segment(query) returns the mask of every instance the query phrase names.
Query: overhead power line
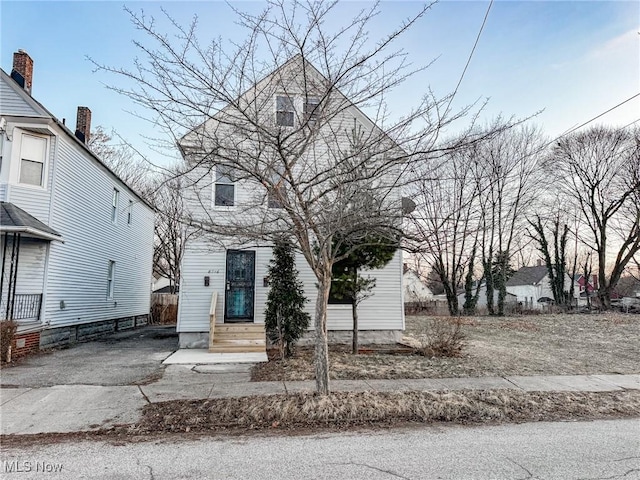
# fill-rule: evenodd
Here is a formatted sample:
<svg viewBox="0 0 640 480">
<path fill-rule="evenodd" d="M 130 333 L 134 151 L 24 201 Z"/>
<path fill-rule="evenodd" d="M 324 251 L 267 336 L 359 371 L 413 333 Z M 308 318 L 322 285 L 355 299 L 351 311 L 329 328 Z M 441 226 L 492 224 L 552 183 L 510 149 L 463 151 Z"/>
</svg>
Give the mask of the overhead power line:
<svg viewBox="0 0 640 480">
<path fill-rule="evenodd" d="M 554 141 L 565 136 L 570 134 L 588 124 L 594 121 L 608 113 L 618 108 L 636 98 L 640 97 L 640 93 L 634 95 L 614 106 L 596 116 L 577 126 L 563 133 L 558 137 Z M 632 122 L 624 127 L 625 128 L 630 125 L 638 121 L 638 120 Z"/>
<path fill-rule="evenodd" d="M 478 44 L 483 31 L 492 6 L 494 0 L 491 0 L 486 11 L 484 18 L 479 31 L 462 73 L 454 91 L 448 104 L 446 111 L 448 111 L 459 88 L 462 82 Z"/>
</svg>

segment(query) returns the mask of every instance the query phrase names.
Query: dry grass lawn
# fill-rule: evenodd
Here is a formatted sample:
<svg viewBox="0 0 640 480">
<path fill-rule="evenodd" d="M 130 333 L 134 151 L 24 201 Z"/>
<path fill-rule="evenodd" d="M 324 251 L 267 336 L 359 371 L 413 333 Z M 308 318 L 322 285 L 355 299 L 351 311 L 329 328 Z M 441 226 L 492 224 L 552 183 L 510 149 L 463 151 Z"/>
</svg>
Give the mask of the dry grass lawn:
<svg viewBox="0 0 640 480">
<path fill-rule="evenodd" d="M 459 358 L 429 358 L 417 355 L 371 354 L 354 356 L 339 348 L 330 352 L 330 376 L 334 379 L 384 379 L 466 377 L 520 375 L 625 374 L 640 373 L 640 315 L 626 315 L 618 313 L 603 314 L 541 315 L 510 317 L 484 317 L 462 318 L 462 330 L 466 337 L 466 346 Z M 284 361 L 272 361 L 254 368 L 253 379 L 257 381 L 276 380 L 309 380 L 314 378 L 312 352 L 308 349 L 300 349 L 295 357 Z M 415 340 L 432 317 L 407 316 L 405 334 Z M 449 322 L 449 317 L 439 317 L 438 321 Z"/>
<path fill-rule="evenodd" d="M 380 426 L 404 423 L 447 422 L 464 423 L 545 421 L 631 417 L 640 415 L 640 391 L 594 392 L 524 392 L 513 390 L 434 392 L 384 392 L 334 393 L 327 396 L 308 394 L 278 395 L 256 397 L 160 402 L 145 406 L 142 419 L 135 425 L 122 427 L 127 435 L 144 435 L 161 433 L 204 432 L 239 429 L 292 428 L 311 428 L 324 427 L 343 428 L 372 425 Z"/>
</svg>

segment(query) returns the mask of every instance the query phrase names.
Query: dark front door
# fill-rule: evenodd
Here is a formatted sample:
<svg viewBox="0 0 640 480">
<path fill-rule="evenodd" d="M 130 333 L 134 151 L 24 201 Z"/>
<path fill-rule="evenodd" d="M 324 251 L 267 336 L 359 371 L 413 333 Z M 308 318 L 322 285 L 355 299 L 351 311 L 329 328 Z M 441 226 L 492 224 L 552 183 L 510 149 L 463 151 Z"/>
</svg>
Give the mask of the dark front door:
<svg viewBox="0 0 640 480">
<path fill-rule="evenodd" d="M 254 315 L 255 269 L 255 251 L 246 251 L 228 250 L 226 261 L 226 282 L 225 305 L 225 322 L 252 322 Z"/>
</svg>

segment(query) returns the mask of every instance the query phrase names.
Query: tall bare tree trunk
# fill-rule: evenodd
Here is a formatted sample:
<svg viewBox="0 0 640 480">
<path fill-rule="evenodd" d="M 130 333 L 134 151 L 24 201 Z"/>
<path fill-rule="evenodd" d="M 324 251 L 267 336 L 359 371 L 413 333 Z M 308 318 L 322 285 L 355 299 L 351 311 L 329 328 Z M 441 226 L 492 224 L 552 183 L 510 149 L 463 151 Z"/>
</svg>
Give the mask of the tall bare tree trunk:
<svg viewBox="0 0 640 480">
<path fill-rule="evenodd" d="M 315 346 L 316 391 L 320 394 L 325 395 L 329 394 L 328 347 L 327 326 L 327 319 L 326 315 L 331 283 L 331 270 L 329 267 L 329 272 L 323 272 L 319 280 L 318 293 L 315 312 L 315 333 L 316 333 Z"/>
</svg>

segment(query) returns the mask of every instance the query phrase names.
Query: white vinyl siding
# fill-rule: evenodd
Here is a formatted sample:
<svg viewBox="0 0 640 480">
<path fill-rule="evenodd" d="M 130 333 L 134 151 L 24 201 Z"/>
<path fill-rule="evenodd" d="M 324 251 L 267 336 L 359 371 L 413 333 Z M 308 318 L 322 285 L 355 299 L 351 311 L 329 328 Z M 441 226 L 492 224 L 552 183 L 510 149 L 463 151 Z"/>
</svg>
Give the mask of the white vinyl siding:
<svg viewBox="0 0 640 480">
<path fill-rule="evenodd" d="M 0 185 L 3 200 L 15 204 L 60 233 L 65 242 L 52 241 L 44 251 L 35 246 L 38 257 L 45 252 L 44 277 L 35 274 L 32 252 L 25 256 L 17 274 L 29 275 L 28 294 L 32 290 L 44 291 L 41 321 L 51 328 L 95 322 L 148 314 L 150 303 L 150 282 L 152 270 L 154 212 L 124 184 L 87 152 L 85 148 L 54 122 L 45 123 L 40 119 L 51 119 L 50 114 L 21 92 L 15 91 L 13 81 L 0 71 L 0 111 L 3 115 L 24 117 L 13 129 L 13 139 L 5 139 L 2 178 L 6 185 Z M 42 189 L 19 183 L 20 148 L 22 134 L 33 135 L 24 129 L 33 127 L 40 132 L 49 131 L 46 160 L 44 167 Z M 122 206 L 133 200 L 131 225 L 115 225 L 110 221 L 113 188 L 119 189 Z M 109 259 L 117 265 L 113 293 L 117 303 L 106 298 L 106 277 Z"/>
<path fill-rule="evenodd" d="M 0 81 L 0 114 L 5 115 L 26 116 L 31 117 L 38 116 L 39 113 L 19 94 L 11 87 L 14 87 L 7 82 L 12 82 L 15 84 L 15 88 L 20 88 L 7 74 L 6 78 L 3 71 L 1 74 L 3 79 L 8 79 L 5 81 Z"/>
<path fill-rule="evenodd" d="M 93 322 L 148 314 L 150 302 L 150 282 L 152 271 L 153 239 L 153 211 L 135 197 L 124 184 L 120 184 L 119 195 L 122 202 L 134 201 L 132 214 L 136 221 L 129 225 L 111 223 L 111 212 L 104 211 L 112 206 L 114 184 L 118 185 L 118 180 L 96 161 L 87 157 L 81 146 L 71 143 L 71 139 L 60 137 L 57 157 L 54 201 L 49 225 L 62 235 L 64 243 L 52 242 L 50 248 L 45 309 L 45 318 L 53 327 Z M 113 299 L 109 299 L 106 294 L 108 266 L 110 260 L 116 263 Z M 60 309 L 61 301 L 66 307 Z"/>
<path fill-rule="evenodd" d="M 218 321 L 223 321 L 225 260 L 226 256 L 224 249 L 212 251 L 211 242 L 202 239 L 189 242 L 182 265 L 178 326 L 178 332 L 209 332 L 209 310 L 212 292 L 218 291 Z M 365 273 L 376 278 L 376 285 L 373 296 L 363 301 L 359 308 L 361 330 L 403 330 L 404 324 L 402 277 L 402 255 L 399 251 L 383 269 Z M 337 104 L 325 110 L 340 111 L 321 125 L 304 165 L 296 165 L 309 177 L 326 169 L 325 159 L 336 142 L 344 143 L 345 150 L 351 143 L 354 125 L 359 128 L 356 134 L 368 135 L 372 130 L 376 135 L 381 133 L 363 113 L 338 94 L 331 98 Z M 258 95 L 257 104 L 266 106 L 260 115 L 268 125 L 295 125 L 297 117 L 303 119 L 313 110 L 314 97 L 305 100 L 304 92 L 297 91 L 295 83 L 270 86 L 271 78 L 261 80 L 246 96 Z M 189 173 L 190 187 L 185 190 L 185 202 L 193 216 L 206 218 L 212 213 L 204 211 L 207 205 L 215 205 L 215 190 L 216 178 L 202 165 Z M 269 213 L 270 195 L 264 187 L 253 181 L 241 179 L 234 183 L 234 204 L 245 215 L 251 215 L 251 208 L 255 208 L 257 216 Z M 262 285 L 271 253 L 271 247 L 252 248 L 256 251 L 255 323 L 264 322 L 264 310 L 268 288 Z M 306 308 L 313 318 L 317 293 L 317 280 L 302 256 L 298 255 L 296 261 L 307 299 Z M 328 309 L 328 328 L 332 330 L 351 330 L 352 323 L 350 306 L 330 305 Z M 212 119 L 203 127 L 218 131 L 225 128 L 223 121 Z M 219 210 L 216 221 L 224 222 L 226 217 L 232 221 L 237 212 Z M 198 136 L 195 131 L 193 136 L 187 135 L 184 140 L 185 145 L 198 146 Z M 400 189 L 388 195 L 388 202 L 396 201 L 400 209 Z M 210 275 L 210 287 L 204 287 L 203 278 Z M 320 85 L 325 80 L 318 77 Z M 225 239 L 215 238 L 219 242 Z"/>
<path fill-rule="evenodd" d="M 209 332 L 209 311 L 212 293 L 218 291 L 218 299 L 216 315 L 218 322 L 224 322 L 224 303 L 226 254 L 225 250 L 211 250 L 206 242 L 195 241 L 188 244 L 183 260 L 177 332 Z M 404 330 L 404 311 L 402 289 L 402 254 L 399 250 L 388 265 L 378 270 L 368 271 L 364 274 L 377 278 L 373 296 L 363 301 L 358 308 L 360 330 Z M 256 266 L 254 323 L 264 323 L 264 313 L 269 287 L 264 287 L 263 280 L 267 275 L 268 263 L 272 256 L 272 249 L 267 246 L 250 250 L 256 250 Z M 296 264 L 307 300 L 305 308 L 313 320 L 317 292 L 317 280 L 302 255 L 296 254 Z M 333 330 L 352 330 L 351 307 L 342 305 L 328 305 L 328 329 Z M 210 286 L 204 286 L 204 276 L 210 276 Z"/>
</svg>

